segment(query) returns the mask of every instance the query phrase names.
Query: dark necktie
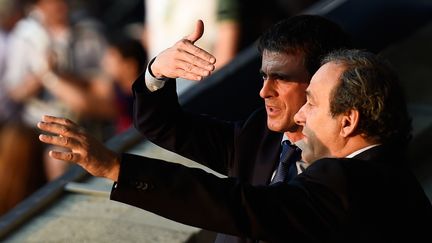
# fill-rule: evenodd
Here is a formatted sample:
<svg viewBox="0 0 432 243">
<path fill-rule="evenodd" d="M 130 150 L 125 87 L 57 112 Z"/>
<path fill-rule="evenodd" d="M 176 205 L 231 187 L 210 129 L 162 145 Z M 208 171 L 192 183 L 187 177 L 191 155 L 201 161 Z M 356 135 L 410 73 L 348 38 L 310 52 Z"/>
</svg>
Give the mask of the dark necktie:
<svg viewBox="0 0 432 243">
<path fill-rule="evenodd" d="M 289 141 L 286 140 L 282 142 L 282 151 L 280 157 L 280 161 L 275 175 L 270 184 L 273 184 L 279 182 L 284 182 L 288 181 L 296 175 L 297 175 L 296 162 L 300 160 L 301 158 L 301 151 L 297 146 L 293 145 L 291 145 Z"/>
</svg>

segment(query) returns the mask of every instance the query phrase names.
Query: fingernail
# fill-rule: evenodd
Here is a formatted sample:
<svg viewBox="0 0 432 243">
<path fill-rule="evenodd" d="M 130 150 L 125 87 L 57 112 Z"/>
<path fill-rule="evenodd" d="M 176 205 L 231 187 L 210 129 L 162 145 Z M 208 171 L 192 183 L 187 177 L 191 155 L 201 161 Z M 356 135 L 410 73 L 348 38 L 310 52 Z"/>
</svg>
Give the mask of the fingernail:
<svg viewBox="0 0 432 243">
<path fill-rule="evenodd" d="M 210 57 L 210 62 L 213 63 L 215 63 L 216 60 L 213 56 L 211 59 Z"/>
</svg>

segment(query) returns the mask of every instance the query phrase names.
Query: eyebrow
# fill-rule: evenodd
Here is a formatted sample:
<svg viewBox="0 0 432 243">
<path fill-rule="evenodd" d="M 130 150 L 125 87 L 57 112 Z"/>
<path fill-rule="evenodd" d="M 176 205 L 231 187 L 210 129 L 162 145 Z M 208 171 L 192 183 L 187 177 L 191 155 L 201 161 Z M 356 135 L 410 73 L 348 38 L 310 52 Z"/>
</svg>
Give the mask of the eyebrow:
<svg viewBox="0 0 432 243">
<path fill-rule="evenodd" d="M 262 70 L 259 71 L 262 76 L 276 77 L 281 79 L 284 80 L 290 80 L 294 79 L 294 76 L 292 75 L 281 72 L 278 72 L 266 73 Z"/>
</svg>

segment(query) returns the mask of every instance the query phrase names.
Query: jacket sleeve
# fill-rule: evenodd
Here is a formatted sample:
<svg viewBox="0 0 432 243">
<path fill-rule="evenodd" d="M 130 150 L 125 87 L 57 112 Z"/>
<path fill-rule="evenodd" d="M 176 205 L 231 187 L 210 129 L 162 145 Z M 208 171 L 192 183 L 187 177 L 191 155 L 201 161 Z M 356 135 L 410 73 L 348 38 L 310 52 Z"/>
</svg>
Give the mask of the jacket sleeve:
<svg viewBox="0 0 432 243">
<path fill-rule="evenodd" d="M 330 190 L 316 182 L 309 183 L 304 179 L 297 180 L 290 184 L 282 183 L 277 183 L 271 186 L 253 186 L 241 182 L 234 178 L 220 178 L 199 169 L 185 167 L 181 165 L 124 153 L 118 182 L 113 187 L 110 199 L 132 205 L 178 222 L 222 233 L 257 239 L 269 240 L 273 242 L 286 242 L 287 238 L 295 242 L 313 242 L 318 239 L 328 238 L 329 230 L 337 220 L 342 210 L 340 198 Z M 318 197 L 311 197 L 311 195 L 318 195 Z"/>
<path fill-rule="evenodd" d="M 222 174 L 227 174 L 227 169 L 230 163 L 233 159 L 235 124 L 230 122 L 221 121 L 204 115 L 199 115 L 193 114 L 183 111 L 178 101 L 176 90 L 175 80 L 168 80 L 162 89 L 152 92 L 147 89 L 145 85 L 145 76 L 143 73 L 135 82 L 133 86 L 134 100 L 134 126 L 148 139 L 159 146 L 193 160 L 206 166 Z"/>
</svg>

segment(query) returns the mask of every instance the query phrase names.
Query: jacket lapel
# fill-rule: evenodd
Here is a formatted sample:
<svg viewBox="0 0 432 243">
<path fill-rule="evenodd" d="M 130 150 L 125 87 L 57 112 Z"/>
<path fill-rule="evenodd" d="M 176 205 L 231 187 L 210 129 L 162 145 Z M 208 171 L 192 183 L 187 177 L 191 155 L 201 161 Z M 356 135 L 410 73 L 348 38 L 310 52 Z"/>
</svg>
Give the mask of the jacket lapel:
<svg viewBox="0 0 432 243">
<path fill-rule="evenodd" d="M 272 133 L 274 134 L 270 134 L 268 139 L 262 139 L 263 143 L 261 146 L 261 152 L 257 154 L 257 161 L 255 165 L 252 180 L 253 185 L 267 185 L 270 181 L 272 175 L 277 166 L 279 160 L 279 156 L 281 147 L 280 145 L 282 137 L 282 134 Z"/>
</svg>

